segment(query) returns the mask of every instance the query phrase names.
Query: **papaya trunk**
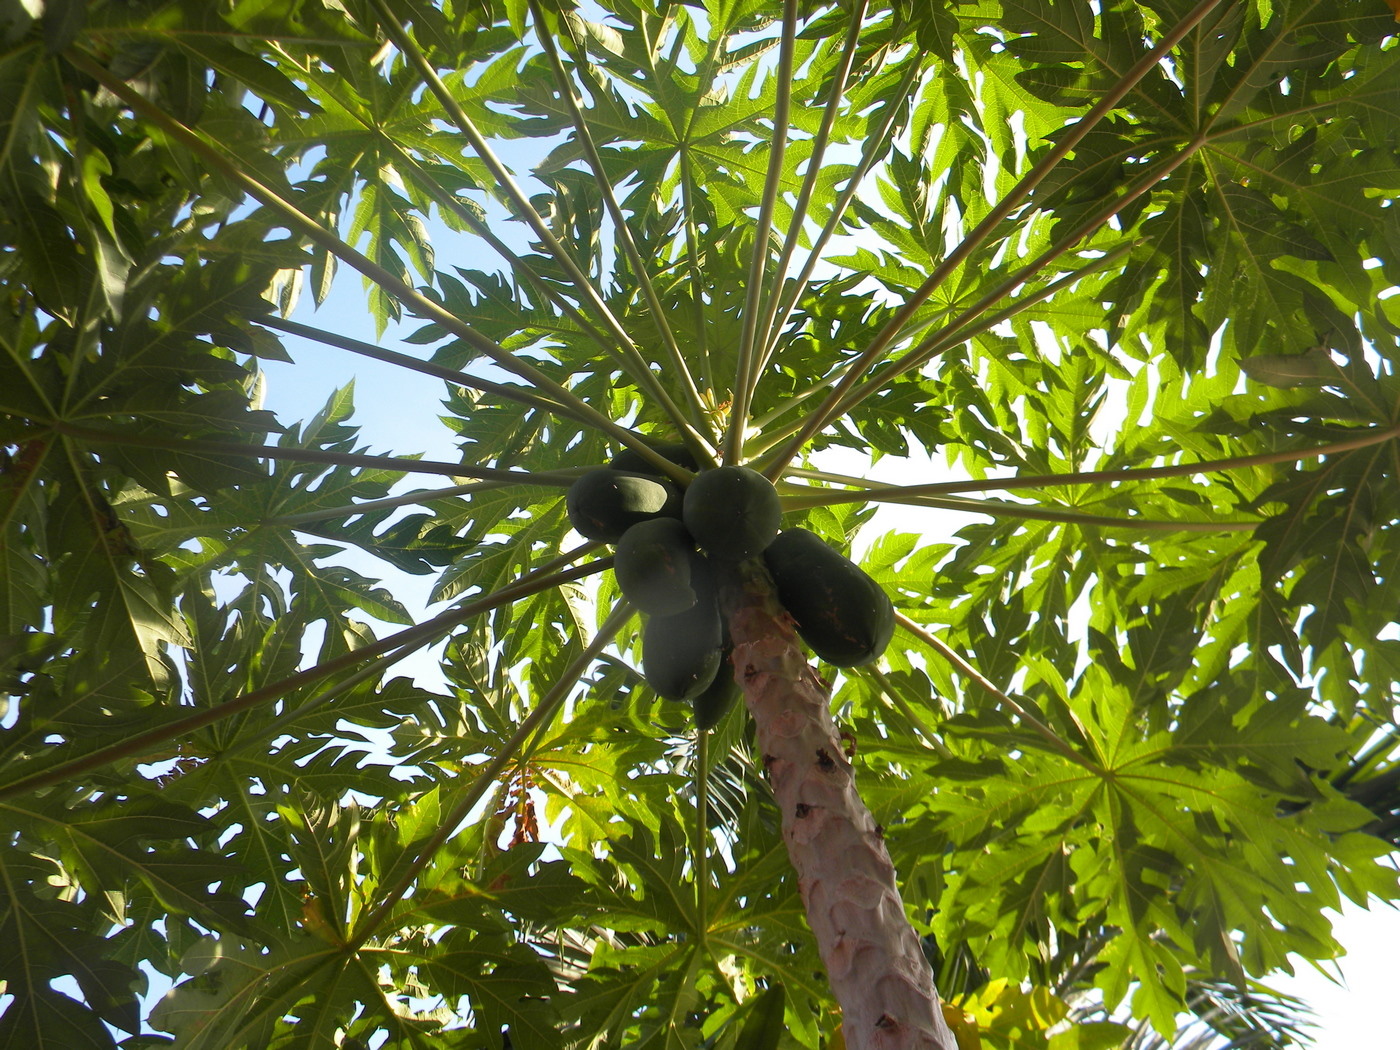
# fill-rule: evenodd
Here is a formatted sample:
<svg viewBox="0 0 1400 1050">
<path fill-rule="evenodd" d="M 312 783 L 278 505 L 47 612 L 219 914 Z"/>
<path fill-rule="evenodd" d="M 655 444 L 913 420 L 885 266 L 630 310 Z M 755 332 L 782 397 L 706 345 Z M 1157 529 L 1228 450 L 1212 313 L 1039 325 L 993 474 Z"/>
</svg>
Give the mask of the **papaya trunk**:
<svg viewBox="0 0 1400 1050">
<path fill-rule="evenodd" d="M 797 877 L 807 916 L 842 1014 L 845 1045 L 853 1050 L 957 1050 L 956 1042 L 943 1017 L 932 976 L 916 934 L 907 919 L 882 834 L 856 790 L 853 773 L 830 712 L 829 689 L 808 663 L 789 617 L 776 600 L 768 574 L 759 562 L 745 563 L 725 587 L 724 600 L 730 623 L 735 674 L 755 723 L 763 765 L 781 812 L 782 832 Z"/>
</svg>

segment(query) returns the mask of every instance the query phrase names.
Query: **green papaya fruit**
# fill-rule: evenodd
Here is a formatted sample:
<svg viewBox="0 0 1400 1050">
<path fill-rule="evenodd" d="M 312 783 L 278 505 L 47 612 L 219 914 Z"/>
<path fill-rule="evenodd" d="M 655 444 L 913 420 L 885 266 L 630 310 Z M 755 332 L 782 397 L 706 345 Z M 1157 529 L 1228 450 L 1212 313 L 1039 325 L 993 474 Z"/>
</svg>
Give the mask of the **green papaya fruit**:
<svg viewBox="0 0 1400 1050">
<path fill-rule="evenodd" d="M 799 635 L 819 658 L 837 667 L 853 667 L 873 662 L 882 654 L 892 637 L 894 626 L 894 606 L 886 593 L 868 574 L 813 533 L 805 529 L 793 528 L 784 530 L 764 552 L 764 560 L 774 580 L 779 600 L 795 621 Z"/>
<path fill-rule="evenodd" d="M 741 694 L 740 688 L 734 679 L 732 663 L 732 649 L 727 648 L 722 651 L 720 666 L 711 684 L 691 701 L 696 728 L 708 732 L 717 725 Z"/>
<path fill-rule="evenodd" d="M 684 443 L 676 442 L 655 443 L 648 440 L 647 445 L 668 460 L 692 471 L 698 471 L 700 466 L 695 456 Z M 643 474 L 658 475 L 657 468 L 636 451 L 630 448 L 623 448 L 608 464 L 612 469 Z"/>
<path fill-rule="evenodd" d="M 690 608 L 676 615 L 650 617 L 643 630 L 642 647 L 643 674 L 651 688 L 663 698 L 680 701 L 692 701 L 713 683 L 720 668 L 724 651 L 723 627 L 714 589 L 705 579 L 703 571 L 693 577 L 697 585 L 697 602 Z"/>
<path fill-rule="evenodd" d="M 674 518 L 654 518 L 632 525 L 618 541 L 614 563 L 615 578 L 625 597 L 642 612 L 659 616 L 668 616 L 682 612 L 695 604 L 697 597 L 692 584 L 692 565 L 698 557 L 693 540 L 682 522 Z"/>
<path fill-rule="evenodd" d="M 683 501 L 682 519 L 699 547 L 712 557 L 727 561 L 737 561 L 758 555 L 771 543 L 778 533 L 782 513 L 779 498 L 772 484 L 758 472 L 743 466 L 726 466 L 699 472 L 686 489 Z"/>
<path fill-rule="evenodd" d="M 616 543 L 631 525 L 660 516 L 677 517 L 681 506 L 679 490 L 669 482 L 654 476 L 630 473 L 599 467 L 580 476 L 569 489 L 566 496 L 566 508 L 570 522 L 578 533 L 588 539 Z"/>
</svg>

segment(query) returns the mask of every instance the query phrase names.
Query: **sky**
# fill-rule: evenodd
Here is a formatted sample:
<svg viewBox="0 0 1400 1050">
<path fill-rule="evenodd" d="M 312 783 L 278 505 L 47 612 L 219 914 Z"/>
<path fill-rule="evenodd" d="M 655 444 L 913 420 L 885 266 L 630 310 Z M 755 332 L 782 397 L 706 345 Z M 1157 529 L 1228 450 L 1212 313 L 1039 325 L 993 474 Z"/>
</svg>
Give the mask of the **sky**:
<svg viewBox="0 0 1400 1050">
<path fill-rule="evenodd" d="M 1334 922 L 1334 935 L 1347 949 L 1347 955 L 1340 961 L 1341 979 L 1339 984 L 1301 962 L 1296 976 L 1270 980 L 1271 987 L 1306 1000 L 1315 1012 L 1320 1025 L 1316 1033 L 1316 1050 L 1392 1050 L 1400 1045 L 1395 1023 L 1395 998 L 1400 969 L 1400 909 L 1375 903 L 1369 911 L 1349 905 Z"/>
</svg>

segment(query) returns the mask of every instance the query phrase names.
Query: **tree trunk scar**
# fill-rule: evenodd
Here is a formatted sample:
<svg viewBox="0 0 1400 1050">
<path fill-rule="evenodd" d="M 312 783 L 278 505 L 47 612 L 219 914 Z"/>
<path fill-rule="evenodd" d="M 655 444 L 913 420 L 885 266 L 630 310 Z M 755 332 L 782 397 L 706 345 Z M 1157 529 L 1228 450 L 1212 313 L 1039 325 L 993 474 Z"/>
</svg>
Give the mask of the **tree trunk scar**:
<svg viewBox="0 0 1400 1050">
<path fill-rule="evenodd" d="M 957 1050 L 956 1041 L 946 1024 L 918 936 L 908 921 L 882 831 L 859 797 L 854 779 L 855 736 L 838 730 L 830 712 L 830 689 L 809 664 L 787 614 L 778 604 L 766 571 L 758 560 L 735 566 L 720 590 L 734 646 L 734 666 L 756 729 L 758 750 L 781 814 L 782 830 L 812 932 L 843 1015 L 843 1027 L 850 1050 Z"/>
</svg>

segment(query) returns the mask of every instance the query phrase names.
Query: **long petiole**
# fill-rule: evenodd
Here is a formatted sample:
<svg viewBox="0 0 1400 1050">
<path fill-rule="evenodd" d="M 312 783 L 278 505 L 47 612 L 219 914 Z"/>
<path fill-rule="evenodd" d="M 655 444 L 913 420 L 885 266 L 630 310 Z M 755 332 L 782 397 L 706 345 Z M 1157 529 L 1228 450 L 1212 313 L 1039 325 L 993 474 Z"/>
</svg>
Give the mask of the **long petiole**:
<svg viewBox="0 0 1400 1050">
<path fill-rule="evenodd" d="M 750 442 L 749 451 L 755 454 L 763 452 L 777 444 L 782 438 L 795 431 L 796 425 L 771 439 L 764 433 L 773 423 L 807 400 L 830 389 L 831 383 L 854 364 L 854 359 L 844 363 L 832 372 L 832 374 L 787 397 L 772 409 L 752 421 L 752 428 L 759 436 L 756 443 Z"/>
<path fill-rule="evenodd" d="M 842 414 L 893 378 L 921 365 L 938 353 L 966 338 L 960 331 L 994 303 L 1010 294 L 1100 228 L 1130 203 L 1148 191 L 1193 156 L 1204 144 L 1204 138 L 1198 138 L 1170 158 L 1167 162 L 1140 176 L 1119 196 L 1112 199 L 1035 259 L 1015 272 L 965 310 L 942 330 L 909 350 L 885 369 L 869 377 L 840 402 L 836 413 Z M 1039 301 L 1064 284 L 1110 264 L 1129 252 L 1138 242 L 1128 242 L 1018 302 L 1027 306 Z M 977 326 L 976 331 L 986 331 L 1010 315 L 996 314 L 985 323 Z"/>
<path fill-rule="evenodd" d="M 710 839 L 708 828 L 709 812 L 709 779 L 711 763 L 710 732 L 702 730 L 697 733 L 695 771 L 696 804 L 692 852 L 696 883 L 696 935 L 699 949 L 704 950 L 708 930 Z M 726 674 L 726 668 L 722 667 L 719 673 Z"/>
<path fill-rule="evenodd" d="M 651 393 L 681 433 L 693 432 L 693 428 L 653 372 L 589 278 L 554 235 L 510 173 L 404 28 L 385 0 L 372 0 L 390 37 L 415 69 L 456 126 L 463 133 L 498 185 L 561 267 L 565 270 L 577 291 L 617 340 L 621 363 L 632 378 Z"/>
<path fill-rule="evenodd" d="M 690 474 L 663 458 L 635 434 L 618 425 L 536 367 L 510 353 L 347 243 L 227 158 L 220 148 L 158 107 L 83 52 L 65 51 L 68 62 L 92 77 L 134 111 L 200 155 L 213 168 L 240 186 L 244 191 L 277 213 L 287 226 L 338 257 L 385 290 L 412 311 L 442 326 L 509 372 L 523 378 L 562 403 L 572 404 L 576 413 L 616 441 L 634 450 L 660 471 L 683 482 Z"/>
<path fill-rule="evenodd" d="M 484 241 L 544 300 L 550 301 L 599 346 L 610 352 L 614 345 L 604 334 L 586 320 L 575 306 L 540 277 L 536 271 L 497 236 L 486 223 L 436 180 L 424 172 L 420 162 L 389 136 L 383 133 L 384 129 L 359 116 L 361 126 L 367 131 L 379 132 L 384 149 L 390 150 L 397 156 L 400 168 L 414 176 L 414 184 L 433 199 L 441 209 L 452 214 Z M 294 57 L 282 50 L 283 59 L 296 65 L 302 75 L 316 82 L 324 92 L 338 98 L 342 83 L 337 77 L 322 76 L 316 67 L 297 62 Z M 342 100 L 346 113 L 357 113 L 356 107 Z M 450 162 L 452 157 L 443 157 Z"/>
<path fill-rule="evenodd" d="M 766 178 L 761 197 L 748 274 L 742 326 L 730 412 L 724 439 L 723 458 L 726 463 L 736 464 L 740 462 L 754 385 L 757 377 L 756 358 L 763 288 L 768 257 L 768 243 L 782 177 L 789 129 L 798 0 L 784 0 L 771 147 Z"/>
<path fill-rule="evenodd" d="M 617 200 L 573 85 L 564 67 L 552 34 L 543 25 L 544 19 L 537 0 L 528 0 L 537 31 L 536 35 L 554 74 L 560 94 L 568 107 L 582 148 L 605 207 L 612 219 L 618 241 L 630 263 L 668 356 L 672 373 L 679 381 L 688 399 L 697 425 L 704 426 L 705 410 L 687 362 L 682 354 L 650 275 L 649 269 L 632 236 L 631 228 Z"/>
<path fill-rule="evenodd" d="M 297 528 L 318 522 L 358 516 L 363 514 L 406 506 L 425 505 L 431 500 L 446 499 L 508 487 L 513 483 L 501 481 L 483 481 L 432 489 L 421 489 L 401 495 L 267 518 L 252 524 L 246 533 L 245 537 L 262 528 L 275 527 Z M 201 537 L 208 534 L 207 526 L 194 525 L 184 529 L 161 530 L 170 542 Z M 232 556 L 244 550 L 240 542 L 227 547 L 225 554 Z M 206 570 L 214 566 L 214 562 L 201 563 L 201 568 Z"/>
<path fill-rule="evenodd" d="M 1045 739 L 1052 749 L 1070 761 L 1097 774 L 1101 771 L 1093 762 L 1084 756 L 1028 708 L 1014 699 L 981 674 L 948 645 L 904 614 L 896 611 L 895 616 L 898 625 L 932 648 L 958 671 L 994 697 L 1008 710 L 1020 718 L 1023 723 Z"/>
<path fill-rule="evenodd" d="M 756 384 L 775 347 L 777 318 L 781 309 L 783 284 L 800 239 L 808 208 L 817 183 L 825 153 L 853 66 L 868 0 L 856 0 L 850 16 L 851 22 L 842 46 L 842 57 L 824 108 L 823 118 L 813 143 L 804 178 L 794 205 L 792 217 L 779 258 L 774 268 L 769 303 L 758 329 L 760 339 L 750 383 Z M 761 426 L 755 420 L 755 430 Z"/>
<path fill-rule="evenodd" d="M 103 430 L 56 421 L 48 426 L 52 432 L 84 441 L 168 450 L 179 453 L 312 463 L 380 469 L 404 473 L 421 473 L 568 488 L 576 479 L 576 475 L 560 472 L 529 472 L 474 466 L 467 464 L 315 449 L 262 445 L 247 445 L 234 442 L 158 437 L 153 435 Z"/>
<path fill-rule="evenodd" d="M 922 720 L 879 668 L 872 666 L 862 669 L 864 674 L 874 681 L 880 692 L 891 705 L 902 715 L 927 743 L 929 748 L 946 760 L 955 757 L 933 730 Z"/>
<path fill-rule="evenodd" d="M 575 581 L 611 567 L 611 555 L 570 569 L 551 571 L 558 559 L 485 597 L 448 610 L 428 620 L 370 644 L 247 693 L 124 740 L 0 786 L 0 799 L 57 784 L 130 757 L 147 754 L 154 748 L 241 713 L 281 699 L 296 690 L 394 650 L 442 634 L 478 614 L 563 583 Z"/>
<path fill-rule="evenodd" d="M 376 907 L 359 925 L 346 946 L 351 949 L 360 947 L 376 932 L 411 888 L 415 880 L 443 844 L 456 833 L 458 827 L 470 814 L 510 761 L 517 757 L 521 748 L 537 729 L 548 724 L 594 660 L 634 612 L 628 602 L 620 601 L 592 640 L 560 674 L 555 684 L 520 723 L 516 730 L 489 761 L 475 770 L 475 775 L 432 836 L 417 847 L 414 859 L 382 896 Z"/>
<path fill-rule="evenodd" d="M 453 498 L 506 487 L 508 483 L 499 481 L 484 481 L 435 489 L 419 490 L 401 495 L 269 518 L 257 523 L 261 527 L 296 527 L 316 522 L 356 516 L 405 506 L 426 505 L 429 501 Z"/>
<path fill-rule="evenodd" d="M 1164 466 L 1021 476 L 907 486 L 879 486 L 858 478 L 802 469 L 789 470 L 789 475 L 842 484 L 870 486 L 858 492 L 834 493 L 845 497 L 832 502 L 854 502 L 887 496 L 940 496 L 966 492 L 1003 491 L 1029 488 L 1040 489 L 1060 486 L 1114 483 L 1208 474 L 1311 459 L 1357 450 L 1400 437 L 1400 424 L 1388 427 L 1367 429 L 1358 436 L 1307 448 L 1277 451 Z"/>
<path fill-rule="evenodd" d="M 865 178 L 884 153 L 899 111 L 899 103 L 891 101 L 877 131 L 863 143 L 861 159 L 835 204 L 830 216 L 815 240 L 800 272 L 787 293 L 779 289 L 779 307 L 770 328 L 768 354 L 775 349 L 783 327 L 806 288 L 829 240 L 834 236 Z M 907 97 L 923 67 L 917 55 L 908 59 L 908 68 L 895 93 L 897 97 Z"/>
<path fill-rule="evenodd" d="M 1057 143 L 988 213 L 936 267 L 930 275 L 877 334 L 853 367 L 773 461 L 766 472 L 770 480 L 777 478 L 805 444 L 831 419 L 853 385 L 861 378 L 905 327 L 911 318 L 954 271 L 982 245 L 1048 175 L 1119 102 L 1222 0 L 1202 0 L 1125 74 Z"/>
<path fill-rule="evenodd" d="M 841 401 L 838 411 L 843 414 L 868 397 L 882 389 L 892 380 L 922 365 L 944 351 L 993 328 L 1028 308 L 1050 298 L 1055 292 L 1115 263 L 1134 249 L 1139 242 L 1130 241 L 1072 271 L 1065 273 L 995 313 L 983 314 L 991 305 L 1007 295 L 1031 276 L 1030 266 L 1007 279 L 957 316 L 951 323 L 884 367 L 870 373 L 864 381 L 856 385 Z M 1036 262 L 1041 265 L 1048 262 L 1051 252 Z"/>
<path fill-rule="evenodd" d="M 692 168 L 687 146 L 682 146 L 680 156 L 681 189 L 686 243 L 686 262 L 690 277 L 690 293 L 695 319 L 695 330 L 703 370 L 700 379 L 702 387 L 709 389 L 713 400 L 717 400 L 715 370 L 709 347 L 702 292 L 705 286 L 700 261 L 699 238 L 698 227 L 695 221 L 695 204 Z"/>
<path fill-rule="evenodd" d="M 242 735 L 236 742 L 221 749 L 218 757 L 222 759 L 255 747 L 265 746 L 267 741 L 276 739 L 282 732 L 356 686 L 381 674 L 398 662 L 434 642 L 432 637 L 422 637 L 373 659 L 344 678 L 325 688 L 295 708 L 288 710 L 255 732 Z"/>
<path fill-rule="evenodd" d="M 1078 269 L 1061 276 L 992 314 L 981 314 L 987 305 L 1011 289 L 1011 282 L 1005 282 L 962 313 L 936 336 L 925 343 L 916 358 L 910 354 L 873 373 L 851 391 L 843 402 L 843 412 L 883 388 L 894 377 L 925 362 L 945 350 L 990 329 L 1051 296 L 1062 287 L 1076 282 L 1088 274 L 1109 265 L 1136 246 L 1136 242 L 1129 242 Z M 802 420 L 793 420 L 777 428 L 771 423 L 789 410 L 790 398 L 767 415 L 767 432 L 757 450 L 763 452 L 780 444 L 785 438 L 801 429 Z M 805 398 L 830 387 L 829 382 L 797 395 Z M 846 375 L 858 362 L 852 359 L 833 378 Z"/>
<path fill-rule="evenodd" d="M 514 251 L 491 230 L 490 226 L 477 216 L 450 192 L 423 171 L 418 162 L 395 143 L 391 143 L 406 168 L 417 176 L 416 185 L 425 191 L 444 211 L 448 211 L 484 241 L 544 300 L 551 302 L 586 335 L 607 352 L 612 352 L 615 346 L 611 339 L 587 320 L 576 306 L 541 277 L 529 263 Z"/>
<path fill-rule="evenodd" d="M 820 495 L 792 495 L 790 490 L 784 490 L 782 502 L 785 510 L 797 510 L 852 502 L 897 504 L 986 515 L 995 518 L 1013 518 L 1087 526 L 1130 529 L 1151 532 L 1252 532 L 1260 525 L 1258 520 L 1190 521 L 1090 514 L 998 500 L 961 499 L 954 497 L 872 495 L 870 490 L 856 494 L 819 489 Z"/>
<path fill-rule="evenodd" d="M 381 347 L 363 340 L 341 335 L 272 315 L 258 318 L 260 324 L 372 359 L 398 366 L 459 385 L 499 396 L 550 414 L 566 416 L 580 422 L 587 422 L 570 406 L 534 393 L 531 389 L 499 383 Z"/>
</svg>

